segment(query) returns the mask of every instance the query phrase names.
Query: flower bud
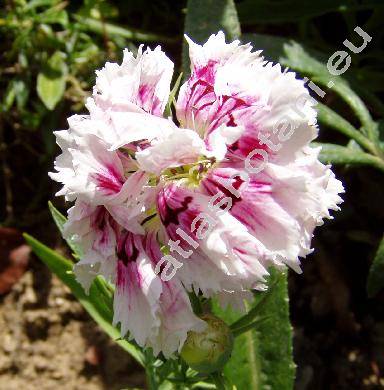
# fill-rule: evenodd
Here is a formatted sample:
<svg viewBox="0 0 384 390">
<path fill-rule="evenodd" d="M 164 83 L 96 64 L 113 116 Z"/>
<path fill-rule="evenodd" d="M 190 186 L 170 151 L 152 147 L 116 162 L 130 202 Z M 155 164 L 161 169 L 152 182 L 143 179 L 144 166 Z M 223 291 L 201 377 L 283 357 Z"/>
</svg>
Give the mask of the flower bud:
<svg viewBox="0 0 384 390">
<path fill-rule="evenodd" d="M 200 333 L 192 331 L 188 333 L 187 339 L 181 351 L 181 356 L 186 363 L 192 368 L 199 372 L 208 374 L 209 373 L 220 370 L 229 359 L 233 348 L 233 336 L 229 327 L 225 322 L 211 314 L 206 314 L 201 317 L 207 324 L 206 329 Z"/>
</svg>

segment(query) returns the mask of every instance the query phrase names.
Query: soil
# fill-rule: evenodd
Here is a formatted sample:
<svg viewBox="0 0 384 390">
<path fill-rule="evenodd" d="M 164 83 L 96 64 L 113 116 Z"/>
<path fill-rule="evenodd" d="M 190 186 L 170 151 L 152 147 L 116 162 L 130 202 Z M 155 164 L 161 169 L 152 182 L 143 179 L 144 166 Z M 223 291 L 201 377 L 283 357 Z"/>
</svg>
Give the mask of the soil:
<svg viewBox="0 0 384 390">
<path fill-rule="evenodd" d="M 0 300 L 0 389 L 5 390 L 53 390 L 99 390 L 103 389 L 114 390 L 138 387 L 143 388 L 145 380 L 142 370 L 125 352 L 105 335 L 75 300 L 68 289 L 41 264 L 33 258 L 30 268 L 13 287 L 11 292 Z"/>
</svg>

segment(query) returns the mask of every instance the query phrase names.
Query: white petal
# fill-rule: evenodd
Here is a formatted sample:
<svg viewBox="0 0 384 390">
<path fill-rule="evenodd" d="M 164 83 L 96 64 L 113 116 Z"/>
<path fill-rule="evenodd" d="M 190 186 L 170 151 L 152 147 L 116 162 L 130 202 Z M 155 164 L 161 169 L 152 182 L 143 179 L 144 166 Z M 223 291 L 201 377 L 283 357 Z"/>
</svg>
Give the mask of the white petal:
<svg viewBox="0 0 384 390">
<path fill-rule="evenodd" d="M 110 149 L 113 150 L 135 141 L 144 140 L 150 141 L 157 137 L 165 136 L 173 132 L 175 128 L 175 124 L 167 119 L 156 117 L 152 115 L 128 112 L 113 112 L 111 115 L 111 119 L 116 133 L 116 137 Z"/>
<path fill-rule="evenodd" d="M 136 153 L 136 158 L 141 169 L 147 172 L 154 173 L 158 175 L 166 168 L 175 167 L 196 162 L 201 155 L 205 154 L 206 150 L 204 142 L 195 131 L 186 129 L 180 129 L 176 128 L 173 132 L 169 134 L 157 139 L 152 142 L 150 147 Z"/>
<path fill-rule="evenodd" d="M 162 323 L 159 331 L 151 341 L 151 345 L 156 356 L 161 350 L 165 357 L 168 358 L 176 351 L 180 351 L 187 337 L 188 331 L 203 331 L 206 326 L 205 322 L 199 319 L 193 312 L 188 296 L 184 290 L 183 286 L 176 280 L 172 280 L 163 284 L 162 292 L 160 300 L 160 304 Z"/>
<path fill-rule="evenodd" d="M 244 128 L 241 126 L 229 127 L 222 125 L 211 132 L 207 138 L 207 142 L 209 151 L 206 156 L 211 156 L 215 157 L 217 161 L 223 160 L 228 150 L 228 145 L 232 144 L 238 140 L 244 131 Z"/>
<path fill-rule="evenodd" d="M 155 330 L 159 325 L 159 320 L 157 316 L 158 304 L 162 288 L 160 280 L 154 273 L 151 264 L 145 257 L 141 257 L 135 262 L 130 262 L 125 266 L 120 260 L 118 263 L 116 286 L 116 290 L 114 298 L 114 314 L 113 325 L 121 324 L 121 333 L 123 336 L 130 332 L 130 336 L 142 347 L 146 345 Z"/>
<path fill-rule="evenodd" d="M 136 59 L 128 50 L 124 50 L 124 58 L 121 65 L 114 63 L 106 63 L 103 69 L 96 72 L 97 76 L 93 97 L 94 102 L 88 101 L 88 105 L 92 115 L 101 115 L 100 110 L 101 112 L 114 111 L 138 111 L 138 109 L 157 116 L 161 116 L 167 103 L 170 90 L 170 86 L 173 70 L 173 64 L 158 46 L 154 51 L 148 48 L 143 52 L 140 46 Z"/>
</svg>

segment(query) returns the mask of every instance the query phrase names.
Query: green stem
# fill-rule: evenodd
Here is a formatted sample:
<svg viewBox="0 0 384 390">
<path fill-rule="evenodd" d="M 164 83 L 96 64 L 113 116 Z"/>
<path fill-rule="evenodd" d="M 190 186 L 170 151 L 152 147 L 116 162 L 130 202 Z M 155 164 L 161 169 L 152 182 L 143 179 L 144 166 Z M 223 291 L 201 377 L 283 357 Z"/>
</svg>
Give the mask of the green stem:
<svg viewBox="0 0 384 390">
<path fill-rule="evenodd" d="M 353 110 L 360 121 L 364 129 L 366 134 L 370 139 L 374 139 L 374 123 L 370 114 L 367 108 L 359 96 L 351 89 L 347 83 L 343 82 L 336 82 L 332 90 L 337 93 Z M 326 86 L 329 80 L 328 77 L 314 77 L 313 81 L 318 83 L 324 86 Z"/>
<path fill-rule="evenodd" d="M 148 351 L 145 351 L 145 358 L 146 356 L 145 362 L 145 366 L 146 376 L 148 387 L 149 390 L 157 390 L 159 386 L 158 385 L 155 376 L 153 363 L 154 359 L 152 352 L 150 350 L 146 350 Z"/>
<path fill-rule="evenodd" d="M 364 152 L 357 151 L 356 155 L 352 154 L 341 158 L 340 157 L 337 152 L 337 148 L 335 151 L 327 150 L 327 144 L 313 143 L 312 142 L 312 146 L 322 146 L 322 150 L 319 157 L 321 162 L 326 164 L 339 165 L 356 165 L 354 166 L 362 165 L 366 165 L 371 166 L 384 172 L 384 159 L 372 155 L 368 153 Z M 344 146 L 340 146 L 341 150 L 346 148 Z"/>
<path fill-rule="evenodd" d="M 346 120 L 335 112 L 324 105 L 319 103 L 315 106 L 318 112 L 319 120 L 323 123 L 345 135 L 349 138 L 353 139 L 361 146 L 372 154 L 377 155 L 378 153 L 377 149 L 374 143 L 372 142 Z"/>
<path fill-rule="evenodd" d="M 222 374 L 223 373 L 216 373 L 210 374 L 215 385 L 217 390 L 226 390 L 227 388 L 224 378 Z"/>
<path fill-rule="evenodd" d="M 256 390 L 260 390 L 261 386 L 260 384 L 261 380 L 261 366 L 259 346 L 259 337 L 249 332 L 245 336 L 246 341 L 248 346 L 247 350 L 248 360 L 250 364 L 251 369 L 250 376 L 250 388 Z"/>
<path fill-rule="evenodd" d="M 153 374 L 153 370 L 148 368 L 146 368 L 146 375 L 148 387 L 149 390 L 157 390 L 158 388 Z"/>
<path fill-rule="evenodd" d="M 99 276 L 95 278 L 95 282 L 97 285 L 99 289 L 108 299 L 112 299 L 113 297 L 113 291 L 110 290 L 108 285 L 106 281 L 100 278 L 102 277 Z"/>
<path fill-rule="evenodd" d="M 366 161 L 368 165 L 372 165 L 371 166 L 376 168 L 384 172 L 384 160 L 378 157 L 369 155 L 370 158 L 368 158 L 368 155 Z"/>
</svg>

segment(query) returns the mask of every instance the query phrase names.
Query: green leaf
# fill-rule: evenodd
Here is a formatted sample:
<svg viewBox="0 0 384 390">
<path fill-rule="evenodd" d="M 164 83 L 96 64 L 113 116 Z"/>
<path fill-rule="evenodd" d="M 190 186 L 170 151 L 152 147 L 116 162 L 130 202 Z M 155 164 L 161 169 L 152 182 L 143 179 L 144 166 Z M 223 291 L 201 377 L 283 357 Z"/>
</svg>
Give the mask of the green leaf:
<svg viewBox="0 0 384 390">
<path fill-rule="evenodd" d="M 369 165 L 381 170 L 384 171 L 384 161 L 377 157 L 367 153 L 357 150 L 354 148 L 347 147 L 334 144 L 320 143 L 312 143 L 312 146 L 321 146 L 320 159 L 323 163 L 330 164 L 341 165 L 339 164 L 364 165 Z"/>
<path fill-rule="evenodd" d="M 319 103 L 315 106 L 318 112 L 318 118 L 320 122 L 336 130 L 345 135 L 349 138 L 354 140 L 368 151 L 372 153 L 376 153 L 376 146 L 346 120 L 334 111 L 321 103 Z"/>
<path fill-rule="evenodd" d="M 37 91 L 38 95 L 44 104 L 49 110 L 53 110 L 62 97 L 65 91 L 66 79 L 68 70 L 65 61 L 65 54 L 59 51 L 56 51 L 49 60 L 43 71 L 38 74 L 37 79 Z"/>
<path fill-rule="evenodd" d="M 53 219 L 61 234 L 63 235 L 64 231 L 64 225 L 67 221 L 66 217 L 59 212 L 53 205 L 50 201 L 48 203 L 49 209 Z M 73 239 L 69 238 L 70 239 L 66 239 L 66 241 L 69 246 L 77 257 L 81 257 L 82 252 L 81 249 Z"/>
<path fill-rule="evenodd" d="M 375 124 L 366 106 L 360 97 L 353 90 L 350 86 L 349 82 L 339 77 L 336 79 L 332 79 L 334 83 L 332 90 L 338 94 L 352 109 L 360 121 L 363 127 L 362 129 L 365 134 L 371 139 L 375 138 L 374 128 Z M 324 76 L 318 76 L 314 75 L 312 78 L 313 82 L 317 83 L 326 87 L 331 78 L 330 75 Z"/>
<path fill-rule="evenodd" d="M 60 3 L 58 6 L 51 8 L 44 12 L 38 15 L 37 20 L 37 21 L 41 23 L 52 24 L 60 24 L 64 27 L 68 27 L 68 15 L 66 11 L 62 9 L 61 8 Z"/>
<path fill-rule="evenodd" d="M 225 33 L 227 41 L 229 42 L 239 38 L 241 34 L 240 25 L 238 20 L 236 8 L 233 0 L 189 0 L 187 4 L 187 13 L 185 21 L 185 27 L 184 32 L 195 42 L 201 44 L 207 40 L 211 34 L 215 34 L 221 30 Z M 189 65 L 188 46 L 184 39 L 183 46 L 183 72 L 185 76 L 189 75 Z"/>
<path fill-rule="evenodd" d="M 81 286 L 76 280 L 72 271 L 73 263 L 69 260 L 63 257 L 34 238 L 27 234 L 24 234 L 24 238 L 31 247 L 33 251 L 48 267 L 62 282 L 66 284 L 85 309 L 104 331 L 118 344 L 126 351 L 140 364 L 144 367 L 144 357 L 141 351 L 134 345 L 126 340 L 120 338 L 120 331 L 111 325 L 113 315 L 111 298 L 103 289 L 101 285 L 102 280 L 98 278 L 92 283 L 88 296 Z"/>
<path fill-rule="evenodd" d="M 12 80 L 13 81 L 9 82 L 4 94 L 1 110 L 6 113 L 13 105 L 16 97 L 16 90 L 14 81 Z"/>
<path fill-rule="evenodd" d="M 349 138 L 361 137 L 364 138 L 354 126 L 334 111 L 328 107 L 321 103 L 316 104 L 316 109 L 318 113 L 318 117 L 320 121 L 328 126 L 337 130 L 341 133 L 345 135 Z"/>
<path fill-rule="evenodd" d="M 224 31 L 226 37 L 229 42 L 240 37 L 241 33 L 239 21 L 238 20 L 236 8 L 232 0 L 189 0 L 187 6 L 187 13 L 185 23 L 185 33 L 197 43 L 201 44 L 205 42 L 210 35 L 216 33 L 220 30 Z"/>
<path fill-rule="evenodd" d="M 357 81 L 353 81 L 353 86 L 356 92 L 369 104 L 373 111 L 380 115 L 380 116 L 384 116 L 384 104 L 376 94 L 376 93 L 380 92 L 375 90 L 382 90 L 381 85 L 384 86 L 384 82 L 379 84 L 376 78 L 376 84 L 373 84 L 372 80 L 372 86 L 368 86 L 365 81 L 358 77 L 354 77 Z M 359 76 L 359 73 L 356 74 Z"/>
<path fill-rule="evenodd" d="M 229 384 L 225 377 L 221 374 L 223 373 L 216 372 L 210 375 L 212 379 L 215 384 L 217 390 L 230 390 L 233 388 Z"/>
<path fill-rule="evenodd" d="M 59 1 L 55 0 L 30 0 L 32 1 L 28 1 L 28 2 L 23 8 L 25 11 L 34 9 L 39 7 L 46 6 L 53 6 Z"/>
<path fill-rule="evenodd" d="M 183 76 L 183 72 L 182 74 L 181 72 L 174 84 L 169 96 L 167 104 L 165 110 L 165 116 L 167 117 L 172 115 L 172 105 L 176 104 L 175 103 L 175 97 L 179 89 L 180 84 Z"/>
<path fill-rule="evenodd" d="M 292 357 L 292 330 L 289 319 L 289 308 L 287 288 L 287 274 L 273 271 L 269 281 L 269 291 L 262 293 L 256 293 L 255 301 L 250 309 L 257 307 L 257 316 L 266 320 L 256 322 L 254 329 L 242 334 L 235 339 L 235 346 L 230 360 L 224 368 L 224 373 L 239 390 L 253 389 L 291 390 L 294 382 L 295 368 Z M 239 314 L 229 309 L 221 310 L 216 303 L 214 307 L 215 313 L 227 322 L 242 323 Z"/>
<path fill-rule="evenodd" d="M 367 284 L 367 289 L 369 297 L 375 296 L 384 286 L 384 236 L 383 236 L 380 243 L 374 259 L 369 272 Z"/>
<path fill-rule="evenodd" d="M 29 96 L 29 88 L 26 82 L 22 79 L 17 78 L 13 80 L 14 82 L 14 87 L 17 106 L 18 109 L 21 110 L 25 107 L 26 104 Z"/>
<path fill-rule="evenodd" d="M 57 210 L 54 206 L 50 200 L 48 203 L 48 205 L 49 209 L 52 216 L 56 225 L 58 228 L 61 234 L 63 234 L 64 230 L 64 225 L 67 221 L 66 217 Z"/>
</svg>

